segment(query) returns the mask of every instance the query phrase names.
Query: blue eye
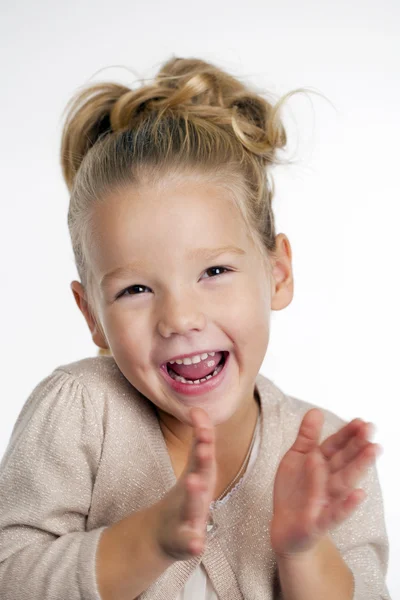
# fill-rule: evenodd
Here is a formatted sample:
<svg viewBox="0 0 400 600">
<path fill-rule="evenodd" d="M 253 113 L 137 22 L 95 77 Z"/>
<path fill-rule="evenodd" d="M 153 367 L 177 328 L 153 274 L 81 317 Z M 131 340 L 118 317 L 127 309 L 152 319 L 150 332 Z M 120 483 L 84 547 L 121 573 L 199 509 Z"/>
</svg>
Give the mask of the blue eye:
<svg viewBox="0 0 400 600">
<path fill-rule="evenodd" d="M 151 289 L 146 286 L 139 284 L 135 284 L 126 288 L 117 295 L 115 299 L 118 299 L 124 296 L 143 295 L 139 292 L 130 293 L 130 291 L 135 289 L 138 290 Z M 223 271 L 221 274 L 217 273 L 216 275 L 206 278 L 214 278 L 219 276 L 227 272 L 233 271 L 231 269 L 221 266 L 214 266 L 209 268 L 204 272 L 206 273 L 210 271 L 217 270 Z"/>
</svg>

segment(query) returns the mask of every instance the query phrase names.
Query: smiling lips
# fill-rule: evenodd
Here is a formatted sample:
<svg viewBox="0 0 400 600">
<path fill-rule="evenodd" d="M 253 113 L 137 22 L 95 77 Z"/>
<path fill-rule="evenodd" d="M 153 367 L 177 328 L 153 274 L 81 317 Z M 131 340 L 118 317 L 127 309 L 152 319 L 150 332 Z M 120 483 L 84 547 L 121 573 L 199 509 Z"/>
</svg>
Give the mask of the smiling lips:
<svg viewBox="0 0 400 600">
<path fill-rule="evenodd" d="M 177 366 L 189 368 L 197 367 L 195 376 L 198 379 L 193 379 L 176 374 L 172 367 L 177 367 L 176 362 L 171 365 L 167 362 L 162 364 L 160 368 L 163 377 L 171 388 L 180 395 L 181 399 L 191 403 L 193 399 L 201 397 L 205 401 L 209 400 L 212 392 L 221 385 L 226 378 L 226 373 L 229 363 L 230 353 L 226 351 L 222 351 L 217 354 L 221 356 L 221 359 L 216 367 L 212 367 L 213 372 L 205 377 L 199 378 L 199 363 L 188 365 L 179 364 Z M 208 359 L 203 359 L 202 363 L 207 363 Z M 210 368 L 205 364 L 208 370 Z"/>
<path fill-rule="evenodd" d="M 167 362 L 167 369 L 172 371 L 179 376 L 183 377 L 190 380 L 199 380 L 212 374 L 219 363 L 220 363 L 223 356 L 223 352 L 215 352 L 214 356 L 208 356 L 204 359 L 190 364 L 180 364 L 175 361 L 173 363 Z"/>
</svg>

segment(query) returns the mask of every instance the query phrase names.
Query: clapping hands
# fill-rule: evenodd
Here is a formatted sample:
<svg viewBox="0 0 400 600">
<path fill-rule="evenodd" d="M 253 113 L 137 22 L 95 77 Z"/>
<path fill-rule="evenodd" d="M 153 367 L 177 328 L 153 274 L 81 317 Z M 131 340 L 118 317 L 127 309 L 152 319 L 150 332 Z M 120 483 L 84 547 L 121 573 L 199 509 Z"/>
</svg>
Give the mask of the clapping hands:
<svg viewBox="0 0 400 600">
<path fill-rule="evenodd" d="M 273 509 L 273 518 L 271 522 L 271 545 L 277 556 L 285 557 L 306 552 L 314 547 L 317 543 L 330 529 L 344 521 L 365 498 L 365 492 L 355 487 L 370 466 L 376 459 L 381 450 L 381 446 L 368 442 L 373 427 L 359 418 L 353 420 L 323 442 L 319 443 L 324 417 L 321 410 L 314 408 L 306 413 L 301 423 L 297 437 L 293 445 L 280 461 L 274 484 Z"/>
</svg>

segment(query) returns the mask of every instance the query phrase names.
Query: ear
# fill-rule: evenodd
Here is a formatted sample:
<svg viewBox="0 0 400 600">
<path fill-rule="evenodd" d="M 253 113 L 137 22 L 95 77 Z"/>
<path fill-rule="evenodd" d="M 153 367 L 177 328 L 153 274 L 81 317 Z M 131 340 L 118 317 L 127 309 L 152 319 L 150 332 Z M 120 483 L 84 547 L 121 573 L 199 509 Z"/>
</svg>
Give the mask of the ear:
<svg viewBox="0 0 400 600">
<path fill-rule="evenodd" d="M 77 304 L 80 310 L 84 316 L 90 330 L 94 342 L 99 348 L 108 349 L 109 347 L 104 335 L 97 323 L 87 302 L 85 289 L 83 287 L 78 281 L 73 281 L 70 286 Z"/>
<path fill-rule="evenodd" d="M 294 290 L 294 285 L 292 267 L 292 253 L 290 243 L 286 235 L 282 234 L 278 234 L 276 241 L 277 248 L 275 253 L 275 257 L 272 261 L 272 281 L 271 310 L 280 310 L 288 306 L 292 301 Z"/>
</svg>

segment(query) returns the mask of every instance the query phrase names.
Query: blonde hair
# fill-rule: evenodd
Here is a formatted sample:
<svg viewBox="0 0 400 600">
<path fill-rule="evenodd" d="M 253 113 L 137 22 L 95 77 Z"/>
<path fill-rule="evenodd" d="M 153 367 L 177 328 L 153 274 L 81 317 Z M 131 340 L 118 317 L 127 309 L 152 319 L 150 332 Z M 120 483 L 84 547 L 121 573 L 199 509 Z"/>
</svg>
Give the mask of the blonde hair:
<svg viewBox="0 0 400 600">
<path fill-rule="evenodd" d="M 100 83 L 83 86 L 71 99 L 66 108 L 67 114 L 62 133 L 61 150 L 62 173 L 70 193 L 68 223 L 77 270 L 87 296 L 87 301 L 98 326 L 102 330 L 96 317 L 93 282 L 90 269 L 89 252 L 92 237 L 91 216 L 96 203 L 104 201 L 111 194 L 128 186 L 145 184 L 160 185 L 167 179 L 178 179 L 187 175 L 215 183 L 229 190 L 242 215 L 252 239 L 264 255 L 271 256 L 276 249 L 276 236 L 272 202 L 275 189 L 270 167 L 283 162 L 277 156 L 277 151 L 285 147 L 288 138 L 278 114 L 282 105 L 292 94 L 307 91 L 303 88 L 287 93 L 274 106 L 260 94 L 216 66 L 199 59 L 173 57 L 164 64 L 152 82 L 134 90 L 116 83 Z M 101 349 L 98 354 L 108 354 Z"/>
</svg>

